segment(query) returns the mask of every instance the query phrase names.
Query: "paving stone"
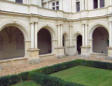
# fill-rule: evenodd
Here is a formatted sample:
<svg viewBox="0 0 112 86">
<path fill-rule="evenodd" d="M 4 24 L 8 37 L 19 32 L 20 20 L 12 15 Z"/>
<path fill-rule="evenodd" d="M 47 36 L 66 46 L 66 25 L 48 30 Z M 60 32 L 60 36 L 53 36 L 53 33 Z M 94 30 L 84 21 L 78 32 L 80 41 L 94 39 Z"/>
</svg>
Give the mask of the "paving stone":
<svg viewBox="0 0 112 86">
<path fill-rule="evenodd" d="M 26 60 L 18 61 L 14 61 L 6 63 L 1 63 L 0 66 L 1 64 L 0 69 L 1 67 L 0 72 L 0 76 L 10 75 L 11 74 L 15 74 L 23 72 L 28 71 L 39 68 L 52 65 L 64 62 L 73 60 L 78 59 L 93 60 L 97 61 L 112 62 L 112 60 L 111 60 L 104 58 L 98 57 L 100 58 L 96 57 L 88 57 L 84 58 L 83 56 L 83 58 L 79 56 L 66 56 L 68 57 L 60 58 L 60 59 L 55 57 L 49 58 L 47 58 L 41 59 L 40 63 L 36 64 L 28 64 L 30 63 Z"/>
</svg>

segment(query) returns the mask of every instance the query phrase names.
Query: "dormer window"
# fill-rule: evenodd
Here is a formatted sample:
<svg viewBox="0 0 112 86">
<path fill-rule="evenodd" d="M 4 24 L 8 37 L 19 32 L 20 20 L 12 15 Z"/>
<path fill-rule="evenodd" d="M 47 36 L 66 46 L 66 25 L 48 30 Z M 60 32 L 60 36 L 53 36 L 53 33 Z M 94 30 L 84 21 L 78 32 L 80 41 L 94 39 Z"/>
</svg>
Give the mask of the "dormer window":
<svg viewBox="0 0 112 86">
<path fill-rule="evenodd" d="M 23 0 L 16 0 L 16 3 L 23 3 Z"/>
<path fill-rule="evenodd" d="M 52 2 L 52 9 L 55 10 L 59 10 L 59 1 L 55 1 L 57 2 Z"/>
</svg>

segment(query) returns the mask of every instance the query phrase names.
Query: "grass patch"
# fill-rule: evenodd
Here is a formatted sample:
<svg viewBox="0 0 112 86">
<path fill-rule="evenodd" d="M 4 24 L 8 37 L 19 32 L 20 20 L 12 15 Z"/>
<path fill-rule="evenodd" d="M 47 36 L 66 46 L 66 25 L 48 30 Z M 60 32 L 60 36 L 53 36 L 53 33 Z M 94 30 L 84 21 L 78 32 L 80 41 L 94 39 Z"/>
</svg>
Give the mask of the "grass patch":
<svg viewBox="0 0 112 86">
<path fill-rule="evenodd" d="M 39 86 L 41 85 L 37 84 L 33 81 L 25 81 L 23 82 L 18 83 L 14 85 L 11 86 Z"/>
<path fill-rule="evenodd" d="M 112 85 L 112 71 L 108 70 L 101 69 L 97 68 L 88 67 L 84 66 L 77 66 L 75 67 L 74 67 L 61 71 L 51 74 L 51 76 L 54 76 L 62 79 L 66 81 L 79 83 L 84 85 L 87 86 L 108 86 Z"/>
</svg>

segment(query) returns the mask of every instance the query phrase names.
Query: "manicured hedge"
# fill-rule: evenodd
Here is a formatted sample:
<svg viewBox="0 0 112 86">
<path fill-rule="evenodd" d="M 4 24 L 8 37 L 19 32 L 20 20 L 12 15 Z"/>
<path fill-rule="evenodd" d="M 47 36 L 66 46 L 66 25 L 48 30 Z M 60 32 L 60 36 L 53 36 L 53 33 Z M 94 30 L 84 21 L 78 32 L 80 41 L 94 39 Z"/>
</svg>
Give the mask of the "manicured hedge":
<svg viewBox="0 0 112 86">
<path fill-rule="evenodd" d="M 42 86 L 85 86 L 83 85 L 77 84 L 75 83 L 67 82 L 61 79 L 54 77 L 52 77 L 48 75 L 40 73 L 32 72 L 29 74 L 29 77 L 32 78 L 30 79 L 34 81 Z"/>
<path fill-rule="evenodd" d="M 81 60 L 74 60 L 72 61 L 66 62 L 57 64 L 50 66 L 45 67 L 38 69 L 32 71 L 34 72 L 38 72 L 46 74 L 49 74 L 57 72 L 63 70 L 70 68 L 75 66 L 80 65 L 80 61 L 83 61 Z"/>
<path fill-rule="evenodd" d="M 12 75 L 8 76 L 0 77 L 0 86 L 9 86 L 13 84 L 16 84 L 18 82 L 28 80 L 28 74 L 30 73 L 26 72 L 22 72 L 24 73 L 21 73 L 17 75 Z"/>
<path fill-rule="evenodd" d="M 79 63 L 79 65 L 92 67 L 103 69 L 112 70 L 112 63 L 106 62 L 94 61 L 92 61 L 88 60 L 90 61 L 84 60 L 80 60 Z M 76 61 L 77 61 L 77 60 L 76 59 Z"/>
<path fill-rule="evenodd" d="M 49 74 L 57 72 L 63 70 L 79 65 L 92 67 L 104 69 L 112 70 L 112 63 L 104 62 L 95 61 L 79 60 L 74 60 L 72 61 L 66 62 L 58 64 L 51 66 L 49 66 L 42 68 L 27 72 L 25 72 L 15 75 L 8 76 L 2 77 L 0 77 L 0 86 L 9 86 L 18 82 L 23 81 L 29 80 L 32 79 L 37 82 L 43 86 L 82 86 L 77 84 L 74 85 L 73 83 L 69 83 L 55 77 L 52 77 L 47 74 Z M 62 85 L 63 84 L 65 85 Z"/>
</svg>

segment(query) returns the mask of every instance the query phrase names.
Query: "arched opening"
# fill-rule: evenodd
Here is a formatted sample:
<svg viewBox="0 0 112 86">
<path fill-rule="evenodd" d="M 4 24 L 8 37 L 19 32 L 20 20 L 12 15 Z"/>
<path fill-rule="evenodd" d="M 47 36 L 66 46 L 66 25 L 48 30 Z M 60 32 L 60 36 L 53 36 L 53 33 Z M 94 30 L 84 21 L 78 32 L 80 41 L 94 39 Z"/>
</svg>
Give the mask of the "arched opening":
<svg viewBox="0 0 112 86">
<path fill-rule="evenodd" d="M 51 39 L 51 35 L 49 31 L 46 29 L 45 28 L 41 29 L 38 33 L 38 47 L 40 50 L 39 54 L 42 55 L 43 54 L 47 54 L 52 52 L 52 46 Z"/>
<path fill-rule="evenodd" d="M 23 33 L 19 30 L 20 29 L 14 26 L 8 26 L 4 28 L 2 29 L 4 30 L 0 31 L 0 59 L 8 59 L 20 57 L 24 57 L 25 53 L 24 38 Z"/>
<path fill-rule="evenodd" d="M 99 27 L 95 29 L 93 33 L 93 37 L 92 35 L 93 39 L 93 52 L 98 53 L 102 53 L 107 54 L 107 49 L 109 45 L 109 35 L 107 31 L 104 27 Z"/>
<path fill-rule="evenodd" d="M 66 39 L 66 34 L 63 34 L 63 39 L 62 39 L 64 51 L 64 55 L 66 55 L 66 41 L 67 37 Z"/>
<path fill-rule="evenodd" d="M 78 54 L 81 54 L 81 50 L 82 42 L 82 37 L 83 36 L 79 35 L 77 37 L 77 50 Z"/>
</svg>

